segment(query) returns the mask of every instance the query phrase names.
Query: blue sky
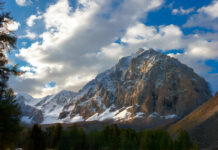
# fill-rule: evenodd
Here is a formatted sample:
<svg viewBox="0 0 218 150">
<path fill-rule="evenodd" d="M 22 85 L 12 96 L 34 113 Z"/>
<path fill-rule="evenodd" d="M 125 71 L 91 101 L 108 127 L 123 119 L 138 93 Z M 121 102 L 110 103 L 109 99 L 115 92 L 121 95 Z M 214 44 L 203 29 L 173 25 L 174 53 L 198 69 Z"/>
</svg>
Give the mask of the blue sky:
<svg viewBox="0 0 218 150">
<path fill-rule="evenodd" d="M 11 27 L 15 32 L 18 38 L 17 47 L 18 50 L 13 52 L 10 56 L 11 63 L 19 63 L 20 69 L 27 72 L 23 76 L 10 78 L 10 85 L 18 92 L 28 93 L 35 97 L 41 97 L 50 94 L 56 93 L 63 89 L 77 91 L 85 84 L 92 79 L 99 73 L 113 66 L 121 57 L 129 55 L 136 52 L 138 48 L 153 48 L 178 59 L 183 63 L 193 68 L 196 72 L 207 80 L 213 93 L 218 90 L 218 0 L 212 0 L 122 0 L 118 2 L 117 0 L 15 0 L 9 0 L 5 5 L 5 11 L 10 11 L 15 21 Z"/>
</svg>

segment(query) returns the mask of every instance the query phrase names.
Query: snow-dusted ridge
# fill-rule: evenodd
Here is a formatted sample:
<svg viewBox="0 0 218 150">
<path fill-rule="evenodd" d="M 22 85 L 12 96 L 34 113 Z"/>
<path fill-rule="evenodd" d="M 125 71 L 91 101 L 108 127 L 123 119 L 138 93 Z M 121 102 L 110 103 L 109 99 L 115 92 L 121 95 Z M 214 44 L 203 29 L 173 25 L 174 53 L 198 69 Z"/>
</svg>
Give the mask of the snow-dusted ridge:
<svg viewBox="0 0 218 150">
<path fill-rule="evenodd" d="M 69 103 L 71 100 L 76 94 L 76 93 L 69 91 L 64 90 L 54 95 L 50 95 L 43 98 L 37 99 L 34 98 L 29 95 L 25 94 L 20 94 L 16 95 L 17 102 L 19 103 L 22 109 L 23 116 L 21 119 L 22 122 L 29 123 L 35 123 L 48 124 L 53 123 L 62 122 L 62 121 L 58 119 L 59 115 L 62 111 L 65 104 Z"/>
</svg>

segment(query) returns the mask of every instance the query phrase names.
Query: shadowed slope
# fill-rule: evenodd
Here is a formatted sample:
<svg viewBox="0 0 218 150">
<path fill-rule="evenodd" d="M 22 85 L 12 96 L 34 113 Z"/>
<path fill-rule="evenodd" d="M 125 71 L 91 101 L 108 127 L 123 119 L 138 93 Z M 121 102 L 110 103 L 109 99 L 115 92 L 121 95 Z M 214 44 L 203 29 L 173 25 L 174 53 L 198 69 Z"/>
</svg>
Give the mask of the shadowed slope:
<svg viewBox="0 0 218 150">
<path fill-rule="evenodd" d="M 200 146 L 203 148 L 215 149 L 218 148 L 218 93 L 217 91 L 216 95 L 204 104 L 199 107 L 191 113 L 173 125 L 169 128 L 170 133 L 174 135 L 182 128 L 188 131 L 189 132 L 193 139 L 198 141 Z"/>
</svg>

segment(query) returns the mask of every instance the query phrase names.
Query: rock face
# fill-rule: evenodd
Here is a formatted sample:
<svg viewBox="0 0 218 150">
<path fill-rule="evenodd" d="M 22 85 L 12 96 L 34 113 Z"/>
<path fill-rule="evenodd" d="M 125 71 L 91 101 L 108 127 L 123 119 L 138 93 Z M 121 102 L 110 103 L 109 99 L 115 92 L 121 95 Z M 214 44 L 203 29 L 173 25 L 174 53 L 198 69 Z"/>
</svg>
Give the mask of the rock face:
<svg viewBox="0 0 218 150">
<path fill-rule="evenodd" d="M 205 80 L 194 73 L 192 69 L 175 59 L 155 51 L 151 49 L 147 50 L 140 49 L 137 53 L 132 56 L 125 57 L 119 60 L 118 64 L 106 71 L 98 75 L 95 79 L 90 82 L 75 96 L 71 102 L 65 105 L 63 111 L 60 113 L 59 118 L 67 122 L 90 121 L 97 120 L 101 121 L 111 119 L 118 122 L 139 120 L 146 120 L 146 123 L 159 121 L 177 119 L 187 114 L 210 98 L 211 94 L 207 84 Z"/>
<path fill-rule="evenodd" d="M 170 133 L 174 135 L 178 133 L 178 131 L 182 128 L 188 131 L 192 137 L 193 141 L 198 141 L 199 144 L 202 149 L 211 149 L 209 150 L 215 149 L 213 150 L 218 149 L 218 133 L 217 135 L 218 127 L 218 91 L 215 96 L 199 107 L 197 108 L 192 112 L 181 120 L 176 123 L 169 128 Z"/>
</svg>

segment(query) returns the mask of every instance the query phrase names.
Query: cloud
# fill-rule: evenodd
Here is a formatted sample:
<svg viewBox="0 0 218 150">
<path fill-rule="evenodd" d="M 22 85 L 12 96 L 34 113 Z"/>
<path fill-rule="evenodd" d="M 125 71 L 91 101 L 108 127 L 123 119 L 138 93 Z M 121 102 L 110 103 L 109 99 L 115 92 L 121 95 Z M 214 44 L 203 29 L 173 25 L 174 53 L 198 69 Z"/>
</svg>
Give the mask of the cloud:
<svg viewBox="0 0 218 150">
<path fill-rule="evenodd" d="M 200 58 L 203 59 L 217 59 L 218 57 L 218 48 L 217 50 L 218 45 L 218 41 L 215 41 L 209 42 L 206 40 L 204 40 L 200 39 L 190 44 L 189 45 L 187 50 L 186 53 L 194 57 Z"/>
<path fill-rule="evenodd" d="M 37 38 L 39 36 L 37 34 L 28 30 L 26 30 L 26 34 L 24 35 L 19 36 L 19 38 L 27 38 L 33 40 Z"/>
<path fill-rule="evenodd" d="M 8 28 L 10 31 L 14 31 L 18 30 L 19 26 L 20 28 L 20 24 L 21 23 L 14 21 L 8 24 Z"/>
<path fill-rule="evenodd" d="M 163 26 L 163 25 L 156 28 L 157 27 L 151 26 L 147 26 L 141 23 L 137 23 L 136 25 L 129 28 L 128 29 L 126 33 L 122 38 L 121 41 L 128 44 L 129 45 L 134 45 L 134 47 L 146 47 L 151 48 L 164 50 L 177 49 L 183 48 L 183 42 L 182 37 L 183 39 L 183 34 L 179 27 L 174 25 Z"/>
<path fill-rule="evenodd" d="M 26 22 L 29 27 L 32 27 L 35 23 L 36 20 L 38 20 L 42 19 L 42 16 L 32 15 L 28 18 L 27 17 L 27 22 Z"/>
<path fill-rule="evenodd" d="M 185 9 L 181 7 L 178 9 L 173 9 L 172 12 L 173 15 L 186 15 L 194 11 L 194 8 L 191 8 Z"/>
<path fill-rule="evenodd" d="M 29 72 L 33 70 L 31 67 L 27 66 L 23 66 L 19 68 L 20 70 L 25 72 Z"/>
<path fill-rule="evenodd" d="M 201 13 L 205 13 L 206 14 L 212 18 L 214 18 L 212 19 L 218 18 L 218 1 L 216 1 L 214 0 L 211 5 L 207 6 L 203 6 L 202 8 L 198 9 L 198 12 Z"/>
<path fill-rule="evenodd" d="M 205 27 L 203 28 L 218 30 L 218 1 L 216 1 L 214 0 L 210 5 L 201 7 L 197 11 L 198 13 L 191 16 L 188 20 L 184 25 L 184 27 Z"/>
<path fill-rule="evenodd" d="M 32 36 L 38 40 L 28 47 L 20 49 L 16 57 L 28 63 L 28 68 L 21 68 L 27 72 L 21 77 L 11 77 L 10 82 L 16 92 L 26 92 L 35 97 L 41 97 L 50 94 L 56 93 L 64 89 L 77 91 L 85 84 L 92 79 L 99 73 L 111 67 L 117 62 L 119 58 L 134 53 L 139 48 L 152 48 L 165 51 L 176 49 L 180 49 L 184 50 L 184 54 L 168 54 L 174 57 L 178 58 L 181 62 L 193 67 L 196 72 L 205 77 L 211 84 L 213 89 L 217 87 L 213 85 L 212 77 L 204 72 L 209 72 L 210 68 L 203 63 L 208 59 L 217 59 L 217 37 L 216 33 L 206 34 L 201 33 L 197 34 L 184 35 L 180 27 L 173 25 L 148 26 L 140 22 L 140 18 L 145 17 L 149 11 L 159 8 L 163 4 L 163 0 L 134 0 L 126 0 L 117 4 L 117 1 L 97 0 L 90 1 L 88 0 L 81 0 L 77 2 L 79 7 L 73 8 L 69 5 L 68 0 L 58 0 L 57 3 L 50 5 L 45 12 L 41 14 L 45 27 L 45 31 L 40 35 Z M 51 81 L 56 83 L 54 87 L 48 86 Z M 27 29 L 27 35 L 22 36 L 26 38 L 31 32 Z M 115 2 L 116 7 L 113 7 Z"/>
<path fill-rule="evenodd" d="M 16 0 L 17 5 L 22 6 L 26 6 L 32 4 L 31 0 Z"/>
<path fill-rule="evenodd" d="M 68 0 L 58 0 L 57 3 L 50 5 L 42 15 L 46 29 L 40 36 L 40 40 L 34 43 L 29 47 L 20 49 L 20 52 L 16 56 L 26 62 L 35 70 L 30 72 L 27 71 L 24 76 L 13 78 L 10 81 L 17 92 L 27 92 L 36 97 L 40 97 L 48 94 L 46 86 L 49 82 L 56 82 L 55 87 L 49 87 L 50 94 L 65 89 L 73 90 L 77 91 L 86 83 L 95 77 L 97 73 L 103 71 L 116 63 L 114 55 L 108 51 L 110 47 L 119 48 L 119 44 L 113 44 L 113 42 L 123 35 L 125 30 L 136 23 L 141 17 L 145 17 L 146 13 L 161 6 L 163 2 L 162 0 L 138 0 L 134 1 L 130 0 L 126 0 L 118 4 L 117 8 L 112 6 L 118 1 L 96 0 L 91 1 L 87 0 L 81 0 L 77 2 L 79 7 L 75 8 L 70 7 Z M 120 48 L 120 51 L 116 51 L 120 56 L 123 52 Z"/>
<path fill-rule="evenodd" d="M 27 45 L 27 42 L 22 42 L 22 45 L 25 46 Z"/>
</svg>

